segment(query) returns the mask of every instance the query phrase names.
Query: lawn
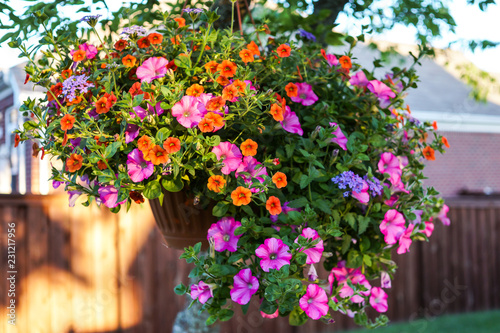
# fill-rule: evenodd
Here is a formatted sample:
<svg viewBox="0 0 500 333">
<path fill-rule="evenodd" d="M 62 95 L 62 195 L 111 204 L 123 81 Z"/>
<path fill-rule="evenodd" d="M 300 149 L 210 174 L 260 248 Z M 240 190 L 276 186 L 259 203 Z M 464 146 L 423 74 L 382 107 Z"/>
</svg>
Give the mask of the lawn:
<svg viewBox="0 0 500 333">
<path fill-rule="evenodd" d="M 368 332 L 379 333 L 441 333 L 445 332 L 460 333 L 500 333 L 500 310 L 494 310 L 496 311 L 479 312 L 449 315 L 433 318 L 429 320 L 422 319 L 413 321 L 410 323 L 401 323 L 389 324 L 389 326 L 373 330 L 358 330 L 344 331 L 351 333 L 364 333 Z"/>
</svg>

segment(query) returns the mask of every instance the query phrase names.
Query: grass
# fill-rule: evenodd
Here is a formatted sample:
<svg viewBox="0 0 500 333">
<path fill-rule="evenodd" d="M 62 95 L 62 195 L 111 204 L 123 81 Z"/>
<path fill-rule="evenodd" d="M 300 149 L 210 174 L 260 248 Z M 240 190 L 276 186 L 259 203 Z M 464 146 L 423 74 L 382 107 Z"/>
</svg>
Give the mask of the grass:
<svg viewBox="0 0 500 333">
<path fill-rule="evenodd" d="M 494 311 L 478 312 L 440 316 L 429 320 L 423 319 L 416 320 L 409 323 L 400 323 L 390 324 L 386 327 L 370 330 L 365 329 L 345 331 L 351 333 L 365 333 L 369 332 L 374 333 L 458 333 L 500 333 L 500 309 Z"/>
</svg>

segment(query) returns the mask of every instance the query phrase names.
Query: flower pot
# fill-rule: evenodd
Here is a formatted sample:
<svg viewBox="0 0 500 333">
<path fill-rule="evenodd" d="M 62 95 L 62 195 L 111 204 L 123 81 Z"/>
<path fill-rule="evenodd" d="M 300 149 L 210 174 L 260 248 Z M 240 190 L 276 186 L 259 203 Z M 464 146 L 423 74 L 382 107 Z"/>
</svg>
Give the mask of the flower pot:
<svg viewBox="0 0 500 333">
<path fill-rule="evenodd" d="M 207 209 L 203 209 L 193 204 L 193 199 L 188 197 L 184 191 L 173 193 L 164 190 L 164 199 L 161 206 L 159 199 L 149 200 L 150 204 L 156 223 L 164 238 L 168 247 L 179 249 L 184 249 L 185 247 L 192 246 L 201 241 L 203 250 L 208 248 L 207 231 L 213 223 L 218 220 L 212 215 L 211 206 Z"/>
</svg>

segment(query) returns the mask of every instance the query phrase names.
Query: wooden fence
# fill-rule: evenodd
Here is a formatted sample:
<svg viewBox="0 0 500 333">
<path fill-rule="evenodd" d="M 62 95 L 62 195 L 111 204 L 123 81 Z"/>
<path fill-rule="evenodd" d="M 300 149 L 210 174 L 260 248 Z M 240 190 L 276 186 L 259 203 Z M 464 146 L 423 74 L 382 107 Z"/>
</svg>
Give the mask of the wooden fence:
<svg viewBox="0 0 500 333">
<path fill-rule="evenodd" d="M 185 306 L 185 299 L 172 293 L 174 286 L 181 282 L 186 283 L 190 267 L 178 259 L 181 251 L 166 248 L 156 227 L 148 205 L 133 207 L 129 213 L 112 214 L 104 209 L 80 207 L 68 208 L 67 195 L 47 196 L 30 196 L 0 195 L 0 245 L 2 249 L 0 260 L 1 279 L 0 296 L 0 332 L 38 333 L 97 332 L 155 333 L 170 332 L 176 313 Z M 389 294 L 389 316 L 393 321 L 435 317 L 439 314 L 500 308 L 500 200 L 483 199 L 449 200 L 451 227 L 445 227 L 438 223 L 429 244 L 414 243 L 409 254 L 395 256 L 400 265 Z M 301 327 L 290 327 L 285 319 L 262 319 L 257 304 L 252 304 L 246 317 L 239 315 L 221 326 L 222 333 L 282 332 L 325 332 L 353 326 L 352 319 L 339 314 L 335 317 L 336 323 L 328 325 L 312 321 Z M 15 264 L 10 268 L 8 235 L 15 228 Z M 8 324 L 11 300 L 15 300 L 16 326 Z M 7 278 L 15 276 L 14 292 Z M 327 272 L 320 272 L 320 277 L 326 278 Z"/>
</svg>

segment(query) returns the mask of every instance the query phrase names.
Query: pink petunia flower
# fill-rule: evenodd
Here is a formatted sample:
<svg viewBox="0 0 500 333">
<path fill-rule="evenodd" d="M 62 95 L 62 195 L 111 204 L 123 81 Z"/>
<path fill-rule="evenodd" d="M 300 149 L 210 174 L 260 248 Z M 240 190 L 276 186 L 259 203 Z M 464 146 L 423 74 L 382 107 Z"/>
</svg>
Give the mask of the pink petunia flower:
<svg viewBox="0 0 500 333">
<path fill-rule="evenodd" d="M 168 60 L 162 57 L 152 57 L 144 61 L 142 65 L 137 68 L 136 75 L 142 82 L 146 82 L 150 83 L 152 80 L 160 78 L 165 76 L 167 70 L 166 66 L 169 62 Z"/>
<path fill-rule="evenodd" d="M 389 152 L 385 152 L 381 154 L 381 158 L 378 164 L 378 169 L 382 174 L 386 173 L 390 175 L 390 181 L 393 185 L 400 182 L 402 172 L 399 159 L 393 154 Z"/>
<path fill-rule="evenodd" d="M 322 48 L 321 53 L 330 66 L 331 67 L 336 66 L 340 63 L 339 62 L 337 58 L 334 54 L 326 54 L 326 53 Z"/>
<path fill-rule="evenodd" d="M 295 97 L 291 97 L 292 102 L 300 103 L 305 106 L 313 105 L 319 99 L 317 95 L 313 92 L 312 87 L 312 86 L 307 83 L 294 83 L 297 87 L 297 96 Z"/>
<path fill-rule="evenodd" d="M 338 266 L 333 268 L 328 278 L 328 281 L 330 285 L 330 293 L 334 292 L 333 291 L 333 285 L 336 279 L 338 284 L 341 288 L 338 295 L 343 298 L 349 298 L 354 303 L 360 303 L 364 301 L 364 297 L 369 295 L 371 286 L 365 276 L 359 269 L 347 268 L 346 265 L 346 261 L 341 261 L 336 265 Z M 368 290 L 364 291 L 358 291 L 359 295 L 354 295 L 354 289 L 346 282 L 350 280 L 353 285 L 360 285 L 364 286 Z"/>
<path fill-rule="evenodd" d="M 97 48 L 93 45 L 86 43 L 82 43 L 84 44 L 79 45 L 79 49 L 85 51 L 87 59 L 94 59 L 98 52 Z"/>
<path fill-rule="evenodd" d="M 316 270 L 314 264 L 311 264 L 308 273 L 307 272 L 308 279 L 310 282 L 314 282 L 317 278 L 318 280 L 318 275 Z"/>
<path fill-rule="evenodd" d="M 334 139 L 333 137 L 331 141 L 338 144 L 343 150 L 347 150 L 347 146 L 346 145 L 348 140 L 341 130 L 339 125 L 338 124 L 334 122 L 330 122 L 329 125 L 333 127 L 336 126 L 337 126 L 334 132 L 331 133 L 336 136 L 335 137 Z"/>
<path fill-rule="evenodd" d="M 266 272 L 269 272 L 270 269 L 275 269 L 279 270 L 282 266 L 290 264 L 290 259 L 292 258 L 292 254 L 290 253 L 290 249 L 281 239 L 273 238 L 268 238 L 256 250 L 255 253 L 260 259 L 261 257 L 260 264 L 261 268 Z"/>
<path fill-rule="evenodd" d="M 371 295 L 369 301 L 371 306 L 378 312 L 382 313 L 387 311 L 388 309 L 387 301 L 388 295 L 379 287 L 373 287 L 371 290 Z"/>
<path fill-rule="evenodd" d="M 259 189 L 251 187 L 252 183 L 252 178 L 256 178 L 260 183 L 264 183 L 264 178 L 261 176 L 267 176 L 268 174 L 266 169 L 263 164 L 257 161 L 258 160 L 251 156 L 245 156 L 238 167 L 235 173 L 236 178 L 242 177 L 250 190 L 254 193 L 259 192 Z M 240 173 L 245 172 L 250 174 L 250 178 Z"/>
<path fill-rule="evenodd" d="M 213 292 L 211 287 L 207 284 L 202 281 L 200 281 L 197 286 L 196 284 L 191 285 L 191 291 L 190 295 L 193 300 L 198 299 L 201 304 L 205 304 L 209 298 L 213 297 Z"/>
<path fill-rule="evenodd" d="M 251 270 L 248 268 L 240 270 L 234 277 L 234 281 L 233 288 L 230 292 L 231 299 L 238 304 L 244 305 L 250 302 L 251 296 L 257 292 L 259 288 L 259 282 L 257 278 L 253 276 Z"/>
<path fill-rule="evenodd" d="M 365 73 L 362 71 L 360 71 L 355 74 L 349 79 L 349 83 L 352 85 L 362 87 L 366 87 L 369 82 L 366 77 Z"/>
<path fill-rule="evenodd" d="M 428 237 L 430 237 L 432 235 L 434 228 L 435 227 L 431 217 L 430 221 L 423 222 L 425 223 L 425 228 L 422 232 Z"/>
<path fill-rule="evenodd" d="M 321 238 L 318 243 L 317 243 L 311 248 L 306 249 L 302 248 L 298 252 L 304 252 L 307 256 L 306 264 L 311 264 L 318 263 L 321 259 L 322 254 L 324 250 L 323 240 Z M 309 240 L 315 240 L 320 238 L 317 231 L 309 227 L 304 229 L 300 235 Z M 297 243 L 299 238 L 297 237 L 294 242 Z"/>
<path fill-rule="evenodd" d="M 131 124 L 127 124 L 127 126 L 124 133 L 125 133 L 125 143 L 127 143 L 127 144 L 134 141 L 137 136 L 139 135 L 139 131 L 140 129 L 138 125 Z"/>
<path fill-rule="evenodd" d="M 363 180 L 363 186 L 360 193 L 357 193 L 357 192 L 353 190 L 351 194 L 351 195 L 362 203 L 368 203 L 370 198 L 370 195 L 368 191 L 369 189 L 368 183 L 367 182 Z"/>
<path fill-rule="evenodd" d="M 306 294 L 300 298 L 299 303 L 300 307 L 306 314 L 306 315 L 315 320 L 319 319 L 327 314 L 329 309 L 328 302 L 328 298 L 325 291 L 322 288 L 315 284 L 310 284 L 307 288 Z"/>
<path fill-rule="evenodd" d="M 410 224 L 409 226 L 401 236 L 399 240 L 399 246 L 397 250 L 397 254 L 402 254 L 408 252 L 409 252 L 409 248 L 412 242 L 411 238 L 410 237 L 414 229 L 414 225 Z"/>
<path fill-rule="evenodd" d="M 198 109 L 203 117 L 204 116 L 208 113 L 208 110 L 206 109 L 206 105 L 209 100 L 213 98 L 213 94 L 209 93 L 201 93 L 197 98 L 199 102 L 198 105 Z M 222 115 L 220 112 L 216 112 L 218 113 Z"/>
<path fill-rule="evenodd" d="M 172 115 L 174 116 L 181 125 L 187 128 L 192 128 L 196 126 L 202 120 L 203 116 L 199 110 L 198 107 L 199 102 L 197 98 L 192 96 L 184 96 L 181 100 L 174 105 L 171 110 Z"/>
<path fill-rule="evenodd" d="M 129 113 L 132 119 L 136 117 L 136 115 L 142 120 L 143 120 L 149 115 L 156 115 L 160 116 L 165 110 L 161 108 L 161 102 L 158 102 L 154 107 L 148 103 L 147 106 L 147 111 L 143 108 L 140 106 L 132 107 L 135 112 L 129 111 Z"/>
<path fill-rule="evenodd" d="M 447 216 L 448 211 L 449 213 L 449 208 L 447 205 L 443 205 L 443 206 L 437 217 L 439 219 L 440 219 L 443 224 L 443 225 L 448 226 L 450 225 L 450 220 Z"/>
<path fill-rule="evenodd" d="M 284 130 L 288 132 L 298 134 L 301 136 L 303 135 L 303 131 L 300 124 L 299 119 L 295 112 L 291 111 L 290 107 L 289 106 L 285 106 L 285 113 L 283 114 L 284 120 L 279 122 Z"/>
<path fill-rule="evenodd" d="M 385 242 L 390 245 L 397 243 L 397 242 L 405 231 L 405 220 L 402 214 L 395 209 L 391 209 L 386 212 L 383 220 L 379 227 L 384 237 Z"/>
<path fill-rule="evenodd" d="M 382 270 L 380 279 L 381 281 L 381 287 L 384 288 L 390 288 L 392 287 L 391 282 L 391 280 L 390 276 L 387 272 L 383 271 Z"/>
<path fill-rule="evenodd" d="M 126 202 L 126 199 L 121 202 L 117 202 L 118 196 L 118 191 L 114 186 L 110 185 L 107 186 L 99 187 L 98 192 L 100 201 L 107 207 L 110 208 L 114 208 Z"/>
<path fill-rule="evenodd" d="M 236 145 L 229 142 L 221 142 L 219 145 L 214 147 L 212 151 L 216 156 L 219 161 L 223 160 L 223 166 L 221 172 L 226 175 L 231 173 L 233 171 L 237 170 L 240 165 L 243 156 L 240 150 Z"/>
<path fill-rule="evenodd" d="M 241 222 L 237 221 L 232 217 L 224 217 L 216 223 L 212 224 L 208 231 L 207 239 L 213 238 L 214 242 L 214 249 L 217 251 L 222 252 L 226 250 L 230 252 L 235 252 L 237 249 L 237 244 L 239 239 L 241 235 L 235 236 L 234 232 L 237 228 L 241 226 Z"/>
<path fill-rule="evenodd" d="M 396 95 L 388 86 L 381 82 L 377 80 L 372 80 L 368 82 L 367 87 L 378 99 L 380 107 L 385 108 L 389 106 L 391 102 L 390 99 L 396 97 Z"/>
<path fill-rule="evenodd" d="M 127 157 L 127 164 L 128 174 L 133 182 L 140 182 L 148 178 L 152 175 L 154 171 L 154 167 L 153 163 L 144 159 L 143 152 L 136 148 L 130 152 Z"/>
<path fill-rule="evenodd" d="M 396 195 L 392 195 L 390 198 L 390 199 L 384 201 L 385 204 L 391 207 L 395 206 L 394 205 L 397 201 L 399 197 Z"/>
</svg>

